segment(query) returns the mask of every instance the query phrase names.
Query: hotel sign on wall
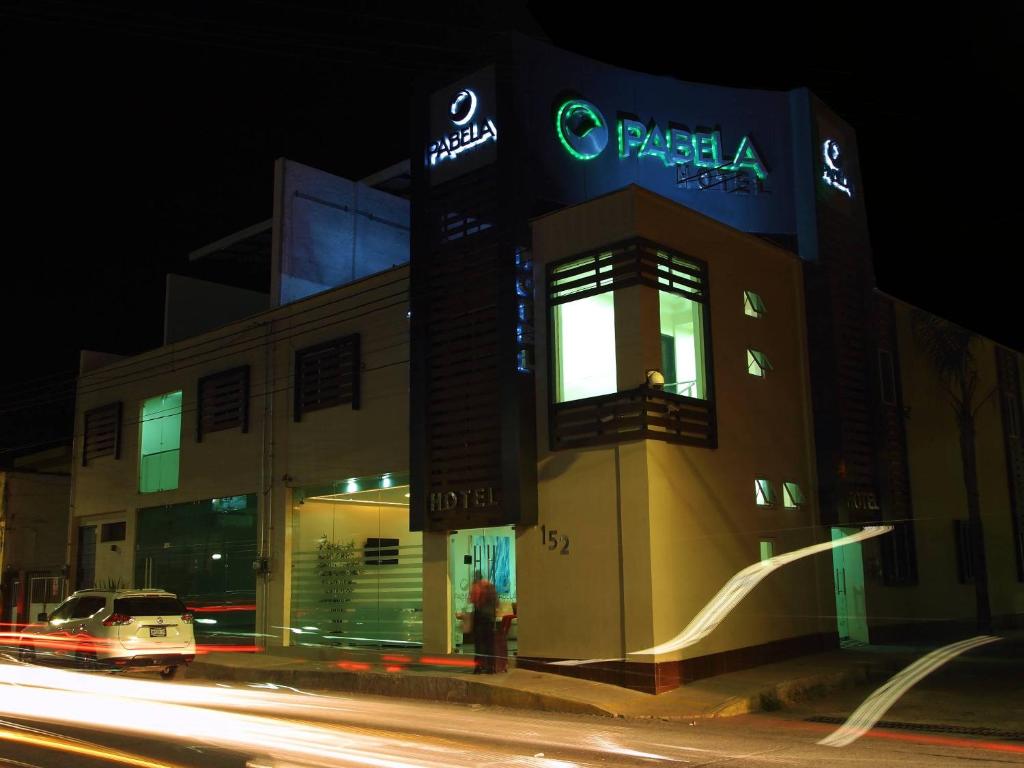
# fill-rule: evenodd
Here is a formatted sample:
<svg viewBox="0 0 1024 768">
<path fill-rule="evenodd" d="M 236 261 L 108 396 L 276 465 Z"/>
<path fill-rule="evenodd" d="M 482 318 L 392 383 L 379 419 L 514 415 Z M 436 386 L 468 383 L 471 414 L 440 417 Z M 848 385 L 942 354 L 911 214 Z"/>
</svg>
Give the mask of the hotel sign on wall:
<svg viewBox="0 0 1024 768">
<path fill-rule="evenodd" d="M 613 124 L 596 105 L 583 99 L 573 98 L 561 101 L 555 112 L 554 128 L 557 139 L 568 154 L 578 161 L 591 161 L 610 152 L 616 152 L 618 162 L 658 163 L 665 168 L 674 169 L 678 186 L 700 189 L 720 188 L 729 191 L 739 191 L 737 187 L 748 183 L 760 184 L 768 178 L 768 171 L 750 136 L 744 135 L 731 151 L 727 151 L 720 131 L 691 131 L 675 123 L 658 124 L 653 118 L 645 122 L 633 116 L 619 113 Z M 613 140 L 615 147 L 608 149 Z"/>
<path fill-rule="evenodd" d="M 429 169 L 431 184 L 441 183 L 494 162 L 499 134 L 496 115 L 494 73 L 491 67 L 472 75 L 452 86 L 433 93 L 430 103 L 430 126 L 429 143 L 425 149 L 425 163 Z"/>
</svg>

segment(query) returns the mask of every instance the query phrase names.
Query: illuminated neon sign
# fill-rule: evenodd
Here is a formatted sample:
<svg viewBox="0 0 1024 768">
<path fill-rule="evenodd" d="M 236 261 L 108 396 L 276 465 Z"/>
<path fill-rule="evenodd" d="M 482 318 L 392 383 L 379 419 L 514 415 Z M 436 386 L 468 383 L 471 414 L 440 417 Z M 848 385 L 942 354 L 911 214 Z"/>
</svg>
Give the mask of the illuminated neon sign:
<svg viewBox="0 0 1024 768">
<path fill-rule="evenodd" d="M 430 144 L 428 151 L 429 163 L 433 166 L 445 160 L 453 160 L 463 153 L 474 149 L 488 142 L 496 142 L 498 137 L 494 119 L 474 120 L 478 109 L 478 97 L 472 89 L 462 89 L 455 94 L 449 108 L 449 117 L 452 123 L 458 129 L 444 135 Z"/>
<path fill-rule="evenodd" d="M 830 138 L 825 140 L 822 147 L 823 159 L 823 174 L 822 179 L 826 185 L 845 193 L 848 197 L 852 197 L 852 187 L 845 173 L 842 152 L 838 143 Z"/>
<path fill-rule="evenodd" d="M 666 167 L 692 166 L 697 168 L 731 172 L 750 172 L 761 182 L 767 177 L 767 170 L 749 136 L 743 136 L 729 160 L 725 158 L 720 131 L 702 132 L 685 130 L 671 124 L 662 129 L 653 119 L 648 123 L 626 117 L 619 117 L 616 122 L 618 156 L 621 161 L 631 157 L 656 159 Z M 555 126 L 557 136 L 564 149 L 575 159 L 583 161 L 594 159 L 604 151 L 608 137 L 608 121 L 594 104 L 581 99 L 571 99 L 562 103 L 556 111 Z"/>
</svg>

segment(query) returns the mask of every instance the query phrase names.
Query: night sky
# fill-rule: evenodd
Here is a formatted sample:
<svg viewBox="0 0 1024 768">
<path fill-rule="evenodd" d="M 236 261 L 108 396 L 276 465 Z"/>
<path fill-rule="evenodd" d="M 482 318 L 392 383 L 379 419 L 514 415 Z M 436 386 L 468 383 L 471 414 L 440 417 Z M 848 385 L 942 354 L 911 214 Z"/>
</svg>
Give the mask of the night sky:
<svg viewBox="0 0 1024 768">
<path fill-rule="evenodd" d="M 409 156 L 409 98 L 417 77 L 444 84 L 484 60 L 494 33 L 511 28 L 618 66 L 700 82 L 778 89 L 807 86 L 857 129 L 878 284 L 882 289 L 1018 349 L 1024 349 L 1014 265 L 1018 251 L 1008 227 L 1020 184 L 1010 113 L 1020 107 L 1019 86 L 1010 82 L 1010 18 L 992 10 L 936 22 L 878 16 L 857 19 L 817 12 L 790 18 L 755 16 L 728 7 L 630 3 L 580 19 L 547 3 L 502 3 L 500 12 L 472 2 L 418 3 L 415 11 L 380 2 L 332 3 L 159 4 L 0 0 L 0 38 L 4 71 L 0 125 L 3 147 L 2 377 L 0 381 L 0 460 L 71 437 L 71 400 L 79 348 L 137 354 L 162 340 L 164 280 L 167 271 L 214 279 L 226 276 L 188 264 L 187 252 L 271 216 L 273 160 L 282 155 L 355 180 Z M 261 288 L 259 275 L 241 275 L 242 282 Z"/>
</svg>

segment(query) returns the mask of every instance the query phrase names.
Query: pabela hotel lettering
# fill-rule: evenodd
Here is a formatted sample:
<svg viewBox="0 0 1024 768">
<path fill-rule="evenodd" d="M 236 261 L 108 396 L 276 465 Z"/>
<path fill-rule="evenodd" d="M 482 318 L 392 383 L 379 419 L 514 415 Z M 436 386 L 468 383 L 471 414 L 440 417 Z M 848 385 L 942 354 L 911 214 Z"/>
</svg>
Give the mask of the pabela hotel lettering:
<svg viewBox="0 0 1024 768">
<path fill-rule="evenodd" d="M 700 169 L 752 174 L 759 181 L 766 180 L 768 172 L 751 138 L 744 134 L 733 151 L 726 153 L 720 131 L 689 131 L 672 122 L 661 126 L 654 120 L 644 121 L 619 113 L 614 125 L 619 161 L 632 158 L 659 162 L 667 167 L 689 166 Z M 609 122 L 597 106 L 586 100 L 574 98 L 562 101 L 556 111 L 555 128 L 558 139 L 566 151 L 577 160 L 588 161 L 600 156 L 609 144 L 610 132 Z"/>
<path fill-rule="evenodd" d="M 453 129 L 431 143 L 428 149 L 429 164 L 433 166 L 446 160 L 453 160 L 463 153 L 468 152 L 489 142 L 496 142 L 498 137 L 494 118 L 478 115 L 479 100 L 475 90 L 464 88 L 455 94 L 450 104 L 448 116 Z"/>
</svg>

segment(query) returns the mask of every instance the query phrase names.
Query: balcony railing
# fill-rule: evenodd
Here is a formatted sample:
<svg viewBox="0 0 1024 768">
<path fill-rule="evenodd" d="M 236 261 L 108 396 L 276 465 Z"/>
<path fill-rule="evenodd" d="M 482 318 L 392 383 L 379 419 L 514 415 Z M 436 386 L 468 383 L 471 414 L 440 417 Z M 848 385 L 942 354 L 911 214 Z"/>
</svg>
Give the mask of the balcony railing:
<svg viewBox="0 0 1024 768">
<path fill-rule="evenodd" d="M 717 447 L 717 434 L 714 402 L 679 395 L 645 386 L 636 389 L 551 405 L 549 424 L 551 449 L 555 450 L 645 439 L 662 440 L 668 442 L 713 448 Z"/>
</svg>

